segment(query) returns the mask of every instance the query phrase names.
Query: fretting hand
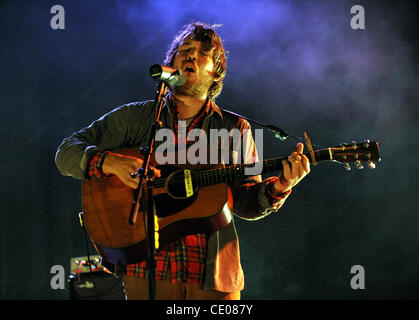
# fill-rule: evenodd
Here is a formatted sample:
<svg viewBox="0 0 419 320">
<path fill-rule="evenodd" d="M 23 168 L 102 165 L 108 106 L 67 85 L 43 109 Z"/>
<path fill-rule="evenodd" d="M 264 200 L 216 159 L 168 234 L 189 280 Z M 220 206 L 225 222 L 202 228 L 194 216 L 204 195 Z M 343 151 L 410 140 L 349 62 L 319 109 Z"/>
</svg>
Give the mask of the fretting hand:
<svg viewBox="0 0 419 320">
<path fill-rule="evenodd" d="M 304 144 L 298 143 L 295 151 L 289 156 L 287 160 L 282 160 L 283 168 L 283 172 L 279 176 L 279 180 L 275 182 L 274 187 L 274 192 L 278 195 L 283 193 L 291 189 L 299 183 L 310 171 L 310 163 L 308 158 L 302 153 L 304 148 Z"/>
</svg>

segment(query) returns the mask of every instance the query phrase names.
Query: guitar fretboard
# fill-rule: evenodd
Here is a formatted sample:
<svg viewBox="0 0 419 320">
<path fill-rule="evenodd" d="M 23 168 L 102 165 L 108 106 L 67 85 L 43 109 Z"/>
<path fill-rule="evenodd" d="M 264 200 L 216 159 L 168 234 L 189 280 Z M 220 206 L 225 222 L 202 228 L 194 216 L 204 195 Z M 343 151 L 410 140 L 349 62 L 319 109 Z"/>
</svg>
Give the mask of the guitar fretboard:
<svg viewBox="0 0 419 320">
<path fill-rule="evenodd" d="M 257 174 L 263 174 L 282 171 L 283 170 L 283 164 L 281 163 L 289 157 L 276 157 L 278 158 L 273 158 L 262 161 L 255 164 L 249 164 L 233 165 L 223 168 L 219 168 L 195 172 L 192 176 L 197 183 L 202 187 L 223 183 L 229 183 L 237 180 L 241 180 L 251 174 L 246 174 L 246 168 L 251 168 L 255 167 L 263 170 Z M 329 149 L 323 149 L 314 152 L 316 162 L 327 161 L 332 160 L 332 155 Z M 312 162 L 310 155 L 306 153 L 307 158 Z"/>
<path fill-rule="evenodd" d="M 267 173 L 278 172 L 283 169 L 282 161 L 287 159 L 289 157 L 278 157 L 276 158 L 267 159 L 254 164 L 240 164 L 227 166 L 223 168 L 217 168 L 199 171 L 199 170 L 192 172 L 192 178 L 199 187 L 204 187 L 224 183 L 230 183 L 235 181 L 244 179 L 246 176 L 257 175 L 248 173 L 256 171 L 254 167 L 261 168 L 257 174 L 263 174 Z M 327 161 L 332 160 L 332 155 L 330 149 L 322 149 L 314 152 L 316 162 Z M 166 178 L 155 179 L 154 186 L 163 186 L 166 180 Z M 178 179 L 174 178 L 168 183 L 179 183 Z M 312 163 L 311 156 L 307 152 L 306 154 L 305 154 Z M 253 170 L 246 170 L 246 168 L 253 168 Z"/>
</svg>

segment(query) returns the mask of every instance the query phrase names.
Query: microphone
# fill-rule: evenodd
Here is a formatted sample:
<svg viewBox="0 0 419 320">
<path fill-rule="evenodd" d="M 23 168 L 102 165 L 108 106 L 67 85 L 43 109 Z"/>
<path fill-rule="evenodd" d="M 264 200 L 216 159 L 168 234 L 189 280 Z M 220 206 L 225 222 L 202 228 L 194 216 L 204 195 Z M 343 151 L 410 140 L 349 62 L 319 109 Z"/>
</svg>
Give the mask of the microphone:
<svg viewBox="0 0 419 320">
<path fill-rule="evenodd" d="M 156 64 L 155 64 L 150 67 L 149 72 L 150 77 L 154 80 L 157 81 L 165 82 L 166 83 L 170 86 L 181 86 L 185 84 L 186 80 L 186 74 L 177 69 L 172 68 L 167 66 Z"/>
</svg>

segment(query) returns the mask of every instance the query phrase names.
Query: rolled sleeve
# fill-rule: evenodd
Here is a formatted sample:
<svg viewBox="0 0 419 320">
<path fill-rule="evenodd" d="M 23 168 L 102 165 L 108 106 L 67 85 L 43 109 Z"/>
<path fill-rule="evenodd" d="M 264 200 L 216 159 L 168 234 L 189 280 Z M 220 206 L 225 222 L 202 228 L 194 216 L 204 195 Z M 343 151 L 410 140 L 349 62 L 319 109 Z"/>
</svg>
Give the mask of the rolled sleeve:
<svg viewBox="0 0 419 320">
<path fill-rule="evenodd" d="M 124 105 L 113 110 L 92 123 L 90 126 L 79 131 L 64 139 L 57 151 L 55 157 L 55 161 L 58 168 L 63 175 L 70 176 L 80 179 L 84 179 L 88 177 L 89 161 L 94 155 L 100 151 L 108 150 L 120 147 L 124 145 L 128 130 L 129 118 L 129 109 Z"/>
<path fill-rule="evenodd" d="M 279 178 L 275 176 L 269 177 L 263 181 L 260 175 L 253 176 L 241 181 L 240 183 L 233 184 L 232 188 L 234 200 L 234 212 L 236 216 L 248 220 L 258 220 L 274 212 L 278 211 L 292 191 L 291 190 L 276 197 L 272 191 L 272 186 Z M 250 130 L 250 126 L 247 122 L 245 128 L 242 138 L 243 150 L 244 150 L 243 163 L 249 164 L 258 162 L 259 160 L 258 154 L 252 134 L 249 134 Z"/>
</svg>

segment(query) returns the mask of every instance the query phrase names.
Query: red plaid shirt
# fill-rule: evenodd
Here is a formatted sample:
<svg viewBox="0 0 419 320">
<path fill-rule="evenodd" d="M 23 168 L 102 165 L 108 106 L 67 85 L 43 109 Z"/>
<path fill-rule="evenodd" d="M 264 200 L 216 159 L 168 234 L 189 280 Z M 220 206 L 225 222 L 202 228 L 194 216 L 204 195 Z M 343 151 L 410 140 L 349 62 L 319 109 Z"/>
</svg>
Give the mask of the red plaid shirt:
<svg viewBox="0 0 419 320">
<path fill-rule="evenodd" d="M 173 127 L 175 138 L 175 144 L 177 145 L 181 142 L 186 142 L 187 147 L 188 146 L 196 141 L 187 141 L 187 135 L 191 130 L 198 127 L 201 127 L 202 125 L 203 120 L 210 110 L 211 104 L 208 100 L 197 115 L 190 122 L 185 133 L 186 135 L 186 136 L 182 136 L 182 130 L 179 134 L 179 123 L 180 119 L 178 117 L 178 110 L 175 106 L 172 111 L 173 123 Z M 178 138 L 182 139 L 180 140 L 182 141 L 178 141 Z M 189 122 L 185 120 L 184 120 L 182 121 Z M 171 99 L 170 96 L 169 99 Z"/>
<path fill-rule="evenodd" d="M 159 281 L 167 279 L 169 269 L 172 282 L 180 281 L 190 283 L 204 283 L 205 266 L 207 254 L 207 236 L 204 234 L 187 235 L 179 240 L 173 242 L 168 246 L 157 251 L 155 256 L 156 262 L 156 280 Z M 100 178 L 106 176 L 101 169 L 104 159 L 108 152 L 99 152 L 90 159 L 89 165 L 88 176 Z M 203 120 L 210 110 L 211 106 L 210 100 L 206 102 L 196 117 L 191 120 L 186 131 L 186 136 L 193 129 L 202 126 Z M 142 262 L 128 265 L 126 269 L 127 276 L 145 278 L 147 271 L 147 260 Z M 173 127 L 176 139 L 178 138 L 179 123 L 178 122 L 178 111 L 176 107 L 172 110 L 173 120 Z M 280 197 L 274 197 L 269 188 L 267 188 L 267 192 L 274 207 L 275 203 L 289 195 L 290 191 Z M 188 145 L 195 141 L 186 141 L 186 137 L 181 136 L 181 140 Z M 275 182 L 278 178 L 272 177 L 268 182 L 272 187 L 271 183 Z M 176 140 L 176 145 L 180 142 Z"/>
</svg>

